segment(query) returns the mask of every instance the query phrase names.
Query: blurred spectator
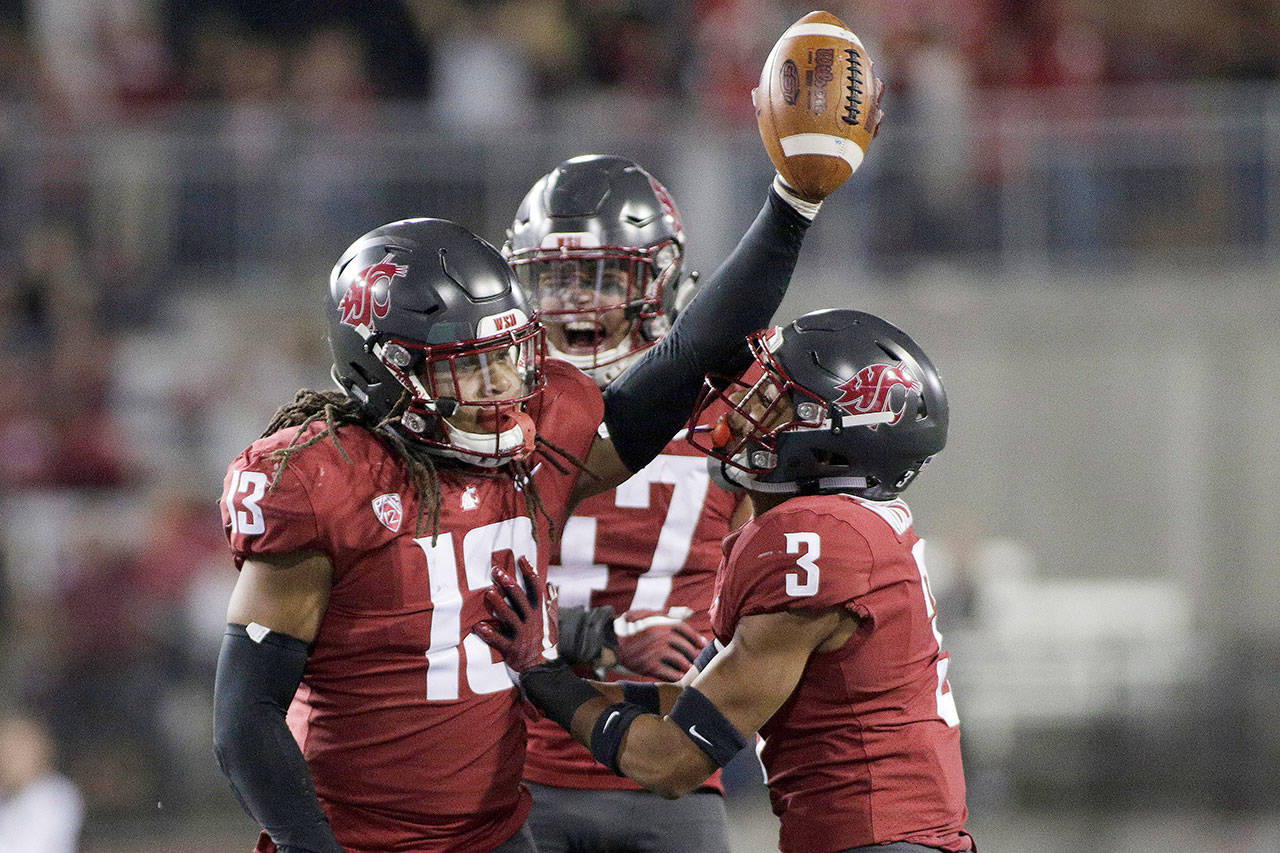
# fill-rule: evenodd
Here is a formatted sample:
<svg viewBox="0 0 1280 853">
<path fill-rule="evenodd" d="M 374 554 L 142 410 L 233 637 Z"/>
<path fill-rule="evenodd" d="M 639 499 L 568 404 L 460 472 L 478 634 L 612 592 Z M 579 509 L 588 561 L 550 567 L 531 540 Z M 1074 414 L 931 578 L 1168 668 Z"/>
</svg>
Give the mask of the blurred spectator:
<svg viewBox="0 0 1280 853">
<path fill-rule="evenodd" d="M 431 81 L 436 117 L 444 126 L 474 133 L 522 126 L 533 117 L 534 76 L 530 56 L 520 40 L 513 39 L 505 27 L 506 20 L 487 4 L 454 4 L 450 26 L 437 34 Z"/>
<path fill-rule="evenodd" d="M 329 0 L 323 3 L 282 3 L 277 0 L 208 0 L 200 3 L 160 0 L 168 27 L 168 41 L 190 85 L 205 95 L 216 93 L 203 78 L 201 66 L 211 58 L 207 49 L 209 33 L 238 32 L 249 38 L 272 44 L 286 54 L 296 53 L 316 31 L 338 28 L 353 34 L 362 43 L 361 59 L 378 95 L 385 98 L 422 97 L 430 61 L 428 48 L 411 13 L 412 0 Z"/>
<path fill-rule="evenodd" d="M 363 150 L 381 132 L 375 88 L 367 70 L 365 45 L 352 30 L 334 25 L 316 30 L 301 47 L 286 84 L 295 99 L 298 112 L 300 142 L 294 147 L 295 177 L 288 184 L 272 185 L 268 179 L 261 182 L 291 210 L 308 210 L 307 217 L 289 218 L 284 226 L 291 255 L 327 257 L 333 245 L 345 243 L 350 234 L 363 232 L 377 217 L 375 200 L 349 165 L 353 151 Z"/>
<path fill-rule="evenodd" d="M 0 384 L 5 393 L 0 398 L 0 489 L 23 490 L 56 487 L 85 488 L 122 487 L 134 480 L 130 442 L 120 429 L 116 412 L 108 404 L 110 341 L 80 320 L 63 328 L 61 337 L 47 343 L 45 360 L 38 363 L 27 357 L 9 357 Z"/>
<path fill-rule="evenodd" d="M 72 782 L 55 769 L 53 744 L 45 727 L 37 718 L 18 711 L 10 711 L 0 717 L 0 853 L 26 853 L 33 850 L 42 853 L 76 853 L 83 816 L 82 796 Z"/>
<path fill-rule="evenodd" d="M 139 545 L 122 532 L 104 527 L 101 514 L 79 511 L 70 518 L 59 568 L 56 625 L 45 628 L 49 656 L 43 668 L 30 674 L 27 692 L 43 710 L 53 735 L 68 751 L 70 773 L 82 789 L 90 812 L 118 816 L 137 811 L 145 803 L 154 803 L 163 790 L 161 779 L 167 763 L 160 734 L 159 700 L 173 683 L 174 666 L 162 655 L 155 635 L 163 626 L 152 622 L 155 612 L 141 572 Z"/>
<path fill-rule="evenodd" d="M 1237 0 L 1233 3 L 1222 4 L 1233 13 L 1218 52 L 1221 74 L 1230 79 L 1275 81 L 1280 78 L 1280 21 L 1275 4 L 1262 0 Z"/>
<path fill-rule="evenodd" d="M 694 43 L 685 73 L 685 82 L 704 110 L 716 120 L 750 127 L 755 121 L 750 92 L 758 83 L 763 60 L 782 31 L 810 10 L 794 4 L 761 4 L 748 0 L 699 0 L 692 17 L 691 27 Z M 845 21 L 856 29 L 856 23 Z"/>
</svg>

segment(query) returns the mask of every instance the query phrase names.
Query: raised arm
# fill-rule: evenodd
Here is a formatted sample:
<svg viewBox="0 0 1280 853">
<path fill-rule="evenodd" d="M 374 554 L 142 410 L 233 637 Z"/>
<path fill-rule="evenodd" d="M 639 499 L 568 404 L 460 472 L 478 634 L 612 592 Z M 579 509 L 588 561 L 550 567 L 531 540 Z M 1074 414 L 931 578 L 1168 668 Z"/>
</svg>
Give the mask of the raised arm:
<svg viewBox="0 0 1280 853">
<path fill-rule="evenodd" d="M 605 390 L 605 428 L 590 447 L 586 462 L 587 474 L 579 478 L 571 498 L 574 504 L 588 496 L 612 489 L 649 463 L 687 422 L 707 373 L 734 373 L 746 367 L 745 335 L 767 326 L 786 292 L 806 232 L 818 208 L 787 191 L 776 179 L 762 210 L 732 253 L 699 289 L 698 294 L 676 320 L 670 333 Z"/>
</svg>

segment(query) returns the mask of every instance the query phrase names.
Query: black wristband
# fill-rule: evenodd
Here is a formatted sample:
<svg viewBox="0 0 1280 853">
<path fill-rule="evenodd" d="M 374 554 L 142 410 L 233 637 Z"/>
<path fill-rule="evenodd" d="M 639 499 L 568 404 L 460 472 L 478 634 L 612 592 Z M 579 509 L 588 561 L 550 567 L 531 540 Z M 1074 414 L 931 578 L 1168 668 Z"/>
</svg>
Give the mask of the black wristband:
<svg viewBox="0 0 1280 853">
<path fill-rule="evenodd" d="M 608 768 L 617 776 L 625 776 L 618 766 L 617 760 L 623 738 L 636 718 L 646 713 L 644 708 L 629 702 L 622 702 L 609 705 L 596 720 L 593 728 L 591 740 L 591 752 L 596 761 Z"/>
<path fill-rule="evenodd" d="M 701 673 L 713 658 L 719 653 L 720 649 L 718 641 L 713 637 L 701 651 L 693 662 L 693 666 Z"/>
<path fill-rule="evenodd" d="M 746 744 L 745 738 L 714 704 L 696 689 L 690 686 L 684 688 L 668 717 L 679 726 L 699 748 L 719 766 L 724 767 Z"/>
<path fill-rule="evenodd" d="M 641 707 L 647 713 L 660 714 L 661 710 L 660 693 L 657 683 L 649 682 L 621 681 L 623 692 L 624 701 Z"/>
<path fill-rule="evenodd" d="M 608 605 L 589 609 L 581 607 L 568 607 L 559 609 L 559 617 L 557 647 L 561 659 L 573 666 L 595 666 L 604 648 L 617 649 L 618 642 L 613 623 L 616 616 L 614 609 Z"/>
<path fill-rule="evenodd" d="M 582 704 L 594 698 L 598 698 L 602 695 L 585 680 L 574 674 L 570 666 L 562 660 L 530 668 L 520 676 L 520 686 L 525 695 L 541 712 L 569 732 L 575 712 Z"/>
</svg>

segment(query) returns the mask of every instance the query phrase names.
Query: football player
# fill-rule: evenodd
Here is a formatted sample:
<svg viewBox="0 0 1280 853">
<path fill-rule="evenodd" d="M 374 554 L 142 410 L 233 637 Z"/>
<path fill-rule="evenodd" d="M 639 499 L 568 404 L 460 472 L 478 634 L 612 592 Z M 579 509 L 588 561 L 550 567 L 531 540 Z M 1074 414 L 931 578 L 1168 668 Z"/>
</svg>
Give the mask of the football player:
<svg viewBox="0 0 1280 853">
<path fill-rule="evenodd" d="M 779 849 L 799 853 L 970 850 L 958 721 L 925 562 L 910 510 L 898 496 L 946 441 L 949 408 L 939 376 L 921 348 L 905 333 L 878 317 L 851 310 L 826 310 L 749 337 L 755 368 L 746 381 L 708 382 L 693 421 L 716 400 L 731 408 L 713 427 L 695 426 L 689 438 L 725 476 L 748 490 L 756 516 L 725 541 L 712 610 L 714 638 L 679 685 L 588 683 L 542 654 L 543 622 L 527 616 L 552 610 L 523 563 L 532 597 L 504 567 L 494 572 L 500 588 L 486 594 L 493 618 L 475 632 L 502 652 L 528 698 L 609 768 L 666 797 L 685 795 L 733 757 L 757 731 L 773 807 L 781 822 Z"/>
<path fill-rule="evenodd" d="M 621 667 L 605 671 L 606 679 L 680 680 L 712 633 L 708 614 L 721 540 L 751 511 L 743 495 L 712 483 L 703 457 L 679 433 L 650 464 L 618 488 L 583 501 L 567 523 L 551 559 L 548 578 L 559 589 L 559 651 L 566 660 L 615 660 Z M 503 248 L 546 332 L 549 354 L 580 367 L 603 389 L 670 329 L 670 307 L 690 299 L 697 277 L 682 270 L 685 236 L 678 211 L 667 189 L 634 161 L 616 156 L 588 155 L 566 160 L 536 182 L 520 204 Z M 579 850 L 698 851 L 729 853 L 728 830 L 718 774 L 689 796 L 668 802 L 602 767 L 558 725 L 541 718 L 530 725 L 524 777 L 534 797 L 529 824 L 541 852 Z"/>
<path fill-rule="evenodd" d="M 375 229 L 352 243 L 332 270 L 325 305 L 337 392 L 302 391 L 227 470 L 222 501 L 223 522 L 240 573 L 230 601 L 215 683 L 215 747 L 221 766 L 245 809 L 264 828 L 257 851 L 529 851 L 529 793 L 521 783 L 526 737 L 521 702 L 504 665 L 470 628 L 486 616 L 483 598 L 494 565 L 511 574 L 519 561 L 544 578 L 553 540 L 581 499 L 611 489 L 650 463 L 687 419 L 706 372 L 742 367 L 744 335 L 766 323 L 783 296 L 814 208 L 777 182 L 747 233 L 662 340 L 604 391 L 573 365 L 543 357 L 544 336 L 501 253 L 459 225 L 436 219 L 407 219 Z"/>
</svg>

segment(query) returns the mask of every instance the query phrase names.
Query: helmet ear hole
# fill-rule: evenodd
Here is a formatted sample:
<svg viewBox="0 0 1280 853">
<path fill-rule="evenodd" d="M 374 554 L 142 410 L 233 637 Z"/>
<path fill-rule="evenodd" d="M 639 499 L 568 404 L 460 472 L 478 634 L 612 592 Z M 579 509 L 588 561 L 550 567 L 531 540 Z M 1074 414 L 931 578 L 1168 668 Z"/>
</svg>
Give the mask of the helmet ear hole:
<svg viewBox="0 0 1280 853">
<path fill-rule="evenodd" d="M 813 448 L 811 452 L 813 460 L 817 465 L 824 468 L 837 467 L 848 467 L 850 463 L 849 459 L 842 453 L 822 448 Z"/>
<path fill-rule="evenodd" d="M 347 364 L 353 372 L 357 374 L 366 386 L 369 385 L 377 384 L 380 380 L 371 375 L 359 362 L 352 361 Z"/>
</svg>

